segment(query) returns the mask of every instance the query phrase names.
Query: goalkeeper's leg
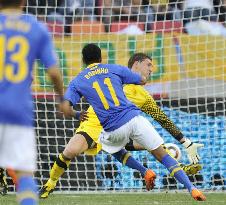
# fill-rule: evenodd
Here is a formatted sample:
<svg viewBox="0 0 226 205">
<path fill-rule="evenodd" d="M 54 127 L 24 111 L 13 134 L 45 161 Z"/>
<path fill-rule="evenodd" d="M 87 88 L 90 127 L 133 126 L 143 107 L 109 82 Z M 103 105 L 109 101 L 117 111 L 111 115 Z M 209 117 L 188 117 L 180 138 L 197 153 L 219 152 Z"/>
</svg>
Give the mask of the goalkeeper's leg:
<svg viewBox="0 0 226 205">
<path fill-rule="evenodd" d="M 180 163 L 181 164 L 179 164 L 183 171 L 188 175 L 194 175 L 198 173 L 202 168 L 203 167 L 199 164 L 189 164 L 185 165 Z M 129 151 L 134 151 L 145 150 L 145 148 L 143 146 L 136 142 L 132 140 L 130 140 L 130 141 L 125 147 L 126 150 Z M 163 145 L 163 147 L 170 156 L 175 159 L 171 154 L 169 150 Z"/>
<path fill-rule="evenodd" d="M 75 134 L 70 140 L 66 146 L 63 152 L 59 156 L 55 162 L 50 172 L 50 178 L 40 190 L 39 193 L 40 198 L 47 198 L 51 192 L 53 192 L 54 189 L 59 179 L 67 169 L 69 166 L 71 160 L 88 149 L 90 146 L 90 141 L 92 140 L 87 140 L 86 136 L 81 134 Z"/>
</svg>

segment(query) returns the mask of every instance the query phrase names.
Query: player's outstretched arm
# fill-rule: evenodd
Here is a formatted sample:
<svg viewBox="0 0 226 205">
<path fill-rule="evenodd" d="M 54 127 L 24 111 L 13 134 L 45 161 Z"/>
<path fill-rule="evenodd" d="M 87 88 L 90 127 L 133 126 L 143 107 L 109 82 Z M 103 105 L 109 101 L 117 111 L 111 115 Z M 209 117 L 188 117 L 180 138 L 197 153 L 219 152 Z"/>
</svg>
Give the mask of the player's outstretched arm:
<svg viewBox="0 0 226 205">
<path fill-rule="evenodd" d="M 142 107 L 141 110 L 146 113 L 152 116 L 153 118 L 154 119 L 159 122 L 161 126 L 165 128 L 172 136 L 184 146 L 187 152 L 190 163 L 191 163 L 195 164 L 199 162 L 200 158 L 199 154 L 198 153 L 198 148 L 205 146 L 203 144 L 195 143 L 190 140 L 187 138 L 185 138 L 183 134 L 180 130 L 167 116 L 160 108 L 156 103 L 152 97 L 150 96 L 151 97 L 147 99 L 145 103 Z"/>
<path fill-rule="evenodd" d="M 70 101 L 66 100 L 64 100 L 60 105 L 60 111 L 63 112 L 64 116 L 70 118 L 74 117 L 75 118 L 80 121 L 83 121 L 88 120 L 88 112 L 83 110 L 81 111 L 75 111 L 71 105 Z"/>
</svg>

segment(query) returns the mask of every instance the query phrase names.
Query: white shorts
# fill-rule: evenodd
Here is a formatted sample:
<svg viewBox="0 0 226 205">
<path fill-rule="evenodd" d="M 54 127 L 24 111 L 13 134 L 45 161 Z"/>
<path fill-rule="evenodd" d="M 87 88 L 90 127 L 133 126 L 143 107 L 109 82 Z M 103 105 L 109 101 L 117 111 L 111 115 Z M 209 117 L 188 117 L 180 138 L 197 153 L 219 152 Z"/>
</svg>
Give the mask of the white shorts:
<svg viewBox="0 0 226 205">
<path fill-rule="evenodd" d="M 34 130 L 32 127 L 18 126 L 19 125 L 0 124 L 0 167 L 5 168 L 10 168 L 15 170 L 24 171 L 35 171 L 36 169 L 36 158 L 37 154 L 36 147 L 36 142 Z"/>
<path fill-rule="evenodd" d="M 115 130 L 110 132 L 106 132 L 104 131 L 100 134 L 99 141 L 102 145 L 102 149 L 107 152 L 112 154 L 117 152 L 121 150 L 128 143 L 130 139 L 134 140 L 141 145 L 147 150 L 149 151 L 154 150 L 164 143 L 163 139 L 160 136 L 149 121 L 144 117 L 142 116 L 136 116 L 128 122 L 119 128 Z"/>
</svg>

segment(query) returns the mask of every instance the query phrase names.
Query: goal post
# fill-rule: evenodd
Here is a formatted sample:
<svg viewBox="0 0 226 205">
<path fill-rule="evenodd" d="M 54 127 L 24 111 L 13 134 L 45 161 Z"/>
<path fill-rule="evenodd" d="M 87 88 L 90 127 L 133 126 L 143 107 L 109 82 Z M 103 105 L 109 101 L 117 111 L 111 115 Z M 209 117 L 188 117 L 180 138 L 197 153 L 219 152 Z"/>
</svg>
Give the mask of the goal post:
<svg viewBox="0 0 226 205">
<path fill-rule="evenodd" d="M 185 28 L 183 24 L 184 18 L 171 20 L 167 20 L 164 10 L 154 10 L 161 7 L 146 7 L 156 13 L 151 21 L 151 16 L 145 16 L 151 23 L 141 22 L 136 17 L 129 25 L 128 21 L 106 23 L 100 15 L 109 17 L 103 7 L 103 1 L 91 1 L 95 7 L 80 4 L 76 0 L 70 7 L 66 5 L 46 4 L 38 4 L 39 1 L 27 1 L 27 6 L 24 8 L 25 12 L 31 12 L 47 24 L 52 34 L 59 59 L 59 65 L 63 75 L 65 87 L 83 68 L 81 53 L 83 46 L 88 43 L 96 43 L 101 47 L 103 54 L 103 63 L 114 63 L 126 66 L 130 56 L 136 52 L 144 52 L 152 57 L 155 67 L 154 71 L 148 83 L 145 87 L 154 97 L 162 109 L 182 131 L 184 135 L 193 141 L 202 143 L 206 146 L 199 150 L 203 170 L 197 175 L 191 178 L 197 186 L 207 190 L 222 190 L 226 182 L 226 88 L 226 38 L 222 35 L 190 35 L 183 32 Z M 74 131 L 79 125 L 78 121 L 59 117 L 56 112 L 56 104 L 52 86 L 44 71 L 43 67 L 37 62 L 35 69 L 32 87 L 35 106 L 35 126 L 37 137 L 38 158 L 37 159 L 38 169 L 35 176 L 40 186 L 44 184 L 48 178 L 50 169 L 57 157 L 63 150 L 68 141 L 73 135 Z M 103 190 L 130 191 L 141 191 L 145 190 L 144 182 L 139 173 L 122 165 L 106 153 L 101 152 L 96 156 L 87 156 L 83 154 L 72 161 L 70 167 L 60 179 L 55 190 L 62 191 L 96 191 Z M 176 183 L 174 179 L 169 177 L 166 169 L 159 163 L 146 151 L 130 152 L 138 160 L 146 166 L 154 170 L 157 174 L 156 190 L 169 189 L 183 189 L 182 185 Z M 181 163 L 189 163 L 184 149 L 157 123 L 147 116 L 163 138 L 165 142 L 177 144 L 182 152 Z M 87 109 L 88 105 L 86 102 L 81 102 L 75 108 L 80 109 Z M 164 21 L 159 20 L 158 14 L 165 14 Z M 203 20 L 199 20 L 202 26 Z"/>
</svg>

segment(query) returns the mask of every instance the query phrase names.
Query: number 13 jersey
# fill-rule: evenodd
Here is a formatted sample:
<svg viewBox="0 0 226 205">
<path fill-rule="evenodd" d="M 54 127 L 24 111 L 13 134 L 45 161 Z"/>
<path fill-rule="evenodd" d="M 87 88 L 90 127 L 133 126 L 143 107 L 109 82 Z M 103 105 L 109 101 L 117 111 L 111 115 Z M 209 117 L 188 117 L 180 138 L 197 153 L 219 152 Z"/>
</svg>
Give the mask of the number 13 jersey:
<svg viewBox="0 0 226 205">
<path fill-rule="evenodd" d="M 35 17 L 23 14 L 9 13 L 11 11 L 3 11 L 0 15 L 0 124 L 13 124 L 25 126 L 33 126 L 33 105 L 31 92 L 32 74 L 32 69 L 36 59 L 40 59 L 41 63 L 47 68 L 57 65 L 57 61 L 50 34 L 48 32 L 47 28 L 41 23 L 37 21 Z"/>
</svg>

